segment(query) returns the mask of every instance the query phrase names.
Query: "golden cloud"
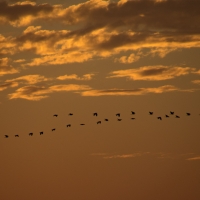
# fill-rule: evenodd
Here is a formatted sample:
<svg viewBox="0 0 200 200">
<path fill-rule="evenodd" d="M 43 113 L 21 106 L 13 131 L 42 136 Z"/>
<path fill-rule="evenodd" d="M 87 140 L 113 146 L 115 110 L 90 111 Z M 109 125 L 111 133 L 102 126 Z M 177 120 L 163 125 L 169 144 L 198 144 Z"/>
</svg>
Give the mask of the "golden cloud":
<svg viewBox="0 0 200 200">
<path fill-rule="evenodd" d="M 135 95 L 144 95 L 150 93 L 161 93 L 175 91 L 180 90 L 174 86 L 170 85 L 165 85 L 155 88 L 147 88 L 129 89 L 118 89 L 100 90 L 90 90 L 81 92 L 81 95 L 84 96 L 118 96 Z"/>
<path fill-rule="evenodd" d="M 25 86 L 18 89 L 13 93 L 8 95 L 9 97 L 9 99 L 19 99 L 17 98 L 29 100 L 36 101 L 49 97 L 48 95 L 51 93 L 58 92 L 67 92 L 74 91 L 87 90 L 91 89 L 89 86 L 85 85 L 80 85 L 71 84 L 67 85 L 57 85 L 51 86 L 47 88 L 43 86 L 37 86 L 33 85 L 29 86 Z"/>
<path fill-rule="evenodd" d="M 57 77 L 58 80 L 90 80 L 93 78 L 91 77 L 95 75 L 93 74 L 86 74 L 82 76 L 84 77 L 78 77 L 78 75 L 74 74 L 70 74 L 72 75 L 65 75 Z"/>
<path fill-rule="evenodd" d="M 0 76 L 8 74 L 13 74 L 18 73 L 18 70 L 14 69 L 10 64 L 9 66 L 9 60 L 7 57 L 5 58 L 0 59 Z"/>
<path fill-rule="evenodd" d="M 174 78 L 178 76 L 180 76 L 188 74 L 195 70 L 194 68 L 186 67 L 180 67 L 178 66 L 174 67 L 170 67 L 161 65 L 158 65 L 154 66 L 147 66 L 141 67 L 137 69 L 133 69 L 121 70 L 111 72 L 111 76 L 107 77 L 110 78 L 116 78 L 127 77 L 132 80 L 140 80 L 153 81 L 166 80 Z"/>
</svg>

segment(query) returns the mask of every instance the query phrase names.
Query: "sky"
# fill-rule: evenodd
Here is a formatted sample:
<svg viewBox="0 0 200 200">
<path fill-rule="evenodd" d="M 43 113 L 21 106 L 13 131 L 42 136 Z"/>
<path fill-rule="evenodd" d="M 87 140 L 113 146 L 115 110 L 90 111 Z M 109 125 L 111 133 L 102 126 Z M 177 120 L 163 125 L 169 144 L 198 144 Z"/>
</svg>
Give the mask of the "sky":
<svg viewBox="0 0 200 200">
<path fill-rule="evenodd" d="M 65 199 L 74 200 L 135 200 L 196 200 L 200 198 L 199 188 L 200 184 L 200 129 L 199 125 L 200 115 L 200 21 L 200 0 L 88 0 L 73 0 L 63 1 L 59 0 L 39 1 L 0 0 L 0 116 L 1 122 L 0 145 L 0 200 L 61 200 Z"/>
</svg>

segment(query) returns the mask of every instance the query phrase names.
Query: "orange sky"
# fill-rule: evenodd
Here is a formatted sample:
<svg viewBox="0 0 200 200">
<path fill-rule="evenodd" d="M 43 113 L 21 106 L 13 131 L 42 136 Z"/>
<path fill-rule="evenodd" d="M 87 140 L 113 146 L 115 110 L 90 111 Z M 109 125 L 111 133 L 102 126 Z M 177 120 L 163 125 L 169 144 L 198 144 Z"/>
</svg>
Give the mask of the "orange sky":
<svg viewBox="0 0 200 200">
<path fill-rule="evenodd" d="M 85 1 L 81 0 L 59 1 L 26 1 L 9 0 L 0 2 L 0 115 L 1 123 L 0 146 L 0 200 L 61 200 L 65 199 L 76 200 L 151 200 L 196 200 L 200 198 L 199 188 L 200 184 L 200 149 L 199 145 L 200 137 L 199 121 L 200 117 L 199 94 L 200 78 L 200 16 L 199 12 L 200 1 L 176 0 L 115 0 L 111 1 L 95 0 Z M 96 111 L 99 116 L 92 116 Z M 153 115 L 149 115 L 149 111 L 153 111 Z M 117 112 L 122 115 L 116 117 Z M 173 116 L 169 111 L 174 111 Z M 71 127 L 66 126 L 71 123 Z M 28 135 L 33 132 L 33 136 Z"/>
</svg>

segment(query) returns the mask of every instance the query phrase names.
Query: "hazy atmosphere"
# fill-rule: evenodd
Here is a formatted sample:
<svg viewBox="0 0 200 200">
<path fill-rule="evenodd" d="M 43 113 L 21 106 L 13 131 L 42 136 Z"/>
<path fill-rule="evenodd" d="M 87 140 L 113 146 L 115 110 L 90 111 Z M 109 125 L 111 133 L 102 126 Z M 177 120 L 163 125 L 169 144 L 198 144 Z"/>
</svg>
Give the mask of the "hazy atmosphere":
<svg viewBox="0 0 200 200">
<path fill-rule="evenodd" d="M 200 64 L 200 0 L 92 0 L 88 1 L 74 0 L 63 1 L 59 0 L 40 1 L 0 0 L 0 116 L 1 122 L 0 145 L 0 200 L 7 200 L 169 200 L 200 200 Z"/>
</svg>

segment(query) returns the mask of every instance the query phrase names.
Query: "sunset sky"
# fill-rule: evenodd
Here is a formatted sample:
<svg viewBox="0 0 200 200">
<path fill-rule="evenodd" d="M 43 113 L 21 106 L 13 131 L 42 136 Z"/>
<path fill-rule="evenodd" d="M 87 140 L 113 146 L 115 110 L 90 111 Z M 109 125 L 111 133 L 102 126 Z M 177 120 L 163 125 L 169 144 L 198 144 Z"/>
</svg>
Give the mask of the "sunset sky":
<svg viewBox="0 0 200 200">
<path fill-rule="evenodd" d="M 192 0 L 81 0 L 50 0 L 46 1 L 0 0 L 0 116 L 1 122 L 0 145 L 0 200 L 155 200 L 200 200 L 200 58 L 200 0 Z M 98 117 L 92 114 L 97 113 Z M 120 116 L 115 115 L 120 112 Z M 28 135 L 33 132 L 33 136 Z"/>
</svg>

